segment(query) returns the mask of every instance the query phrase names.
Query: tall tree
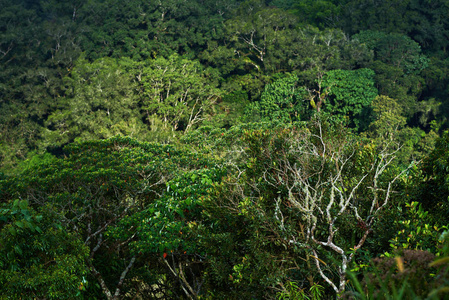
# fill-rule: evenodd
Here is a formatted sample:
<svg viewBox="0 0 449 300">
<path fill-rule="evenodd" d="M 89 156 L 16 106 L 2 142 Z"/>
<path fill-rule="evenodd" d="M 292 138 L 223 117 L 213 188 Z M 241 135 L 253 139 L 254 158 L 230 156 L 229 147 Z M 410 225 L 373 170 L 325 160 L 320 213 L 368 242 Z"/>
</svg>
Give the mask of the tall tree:
<svg viewBox="0 0 449 300">
<path fill-rule="evenodd" d="M 301 257 L 303 266 L 297 265 L 298 273 L 293 273 L 292 277 L 305 283 L 307 276 L 300 273 L 301 269 L 308 268 L 309 272 L 316 272 L 338 296 L 344 291 L 347 280 L 346 273 L 351 263 L 365 243 L 376 230 L 377 223 L 392 201 L 394 184 L 402 175 L 394 166 L 395 153 L 386 149 L 378 151 L 373 144 L 365 143 L 353 136 L 341 126 L 332 127 L 318 117 L 308 124 L 307 128 L 298 128 L 270 130 L 245 130 L 240 140 L 244 155 L 235 161 L 235 177 L 230 180 L 230 187 L 222 193 L 218 193 L 214 200 L 219 209 L 228 211 L 233 214 L 243 216 L 243 223 L 257 232 L 257 240 L 266 239 L 261 245 L 271 244 L 282 245 Z M 306 277 L 295 278 L 294 275 Z"/>
<path fill-rule="evenodd" d="M 29 168 L 16 177 L 10 177 L 0 181 L 0 195 L 3 202 L 10 203 L 19 197 L 26 200 L 24 205 L 28 204 L 33 210 L 44 212 L 62 226 L 53 239 L 64 238 L 64 234 L 75 237 L 75 241 L 69 240 L 64 246 L 68 250 L 75 246 L 79 248 L 88 247 L 90 253 L 73 258 L 85 260 L 82 262 L 73 260 L 73 267 L 89 266 L 87 293 L 98 298 L 101 294 L 109 299 L 119 299 L 128 291 L 140 296 L 140 289 L 134 287 L 133 281 L 142 282 L 149 276 L 149 287 L 143 290 L 151 290 L 163 280 L 164 272 L 161 277 L 149 275 L 148 262 L 155 258 L 151 256 L 142 256 L 142 251 L 136 251 L 131 246 L 138 236 L 145 235 L 136 227 L 128 227 L 125 220 L 134 218 L 154 203 L 167 190 L 166 183 L 176 175 L 191 170 L 212 167 L 215 163 L 208 158 L 166 146 L 138 142 L 130 138 L 115 138 L 111 139 L 72 144 L 65 148 L 66 156 Z M 27 231 L 20 237 L 38 241 L 47 237 L 47 233 L 41 238 L 37 232 Z M 34 252 L 39 258 L 42 254 L 44 259 L 40 263 L 49 257 L 37 246 L 25 254 L 31 256 Z M 15 227 L 32 229 L 23 220 L 14 220 Z M 0 251 L 11 251 L 12 243 L 1 244 Z M 74 277 L 67 288 L 84 273 L 74 269 Z M 70 263 L 59 266 L 58 271 L 70 272 Z M 47 274 L 45 268 L 38 264 L 43 277 Z M 59 251 L 53 247 L 47 247 L 48 251 Z M 52 225 L 48 227 L 50 237 Z M 6 225 L 5 232 L 11 232 Z M 118 231 L 126 234 L 113 234 Z M 61 292 L 55 284 L 54 287 L 57 291 Z M 29 257 L 24 261 L 29 264 Z M 50 278 L 57 282 L 58 278 Z M 139 218 L 139 222 L 146 221 Z M 18 246 L 22 247 L 23 241 Z"/>
<path fill-rule="evenodd" d="M 44 134 L 44 145 L 60 146 L 75 140 L 86 140 L 112 137 L 119 134 L 123 135 L 145 137 L 146 126 L 142 121 L 139 102 L 137 80 L 128 69 L 129 61 L 125 59 L 119 60 L 108 58 L 100 59 L 90 63 L 82 56 L 76 63 L 69 76 L 64 79 L 67 88 L 66 95 L 63 99 L 59 99 L 58 109 L 49 116 L 46 124 L 48 128 Z"/>
<path fill-rule="evenodd" d="M 141 84 L 143 88 L 143 102 L 142 107 L 151 126 L 158 120 L 162 121 L 164 129 L 173 131 L 180 130 L 187 132 L 204 119 L 204 115 L 214 103 L 220 95 L 220 91 L 217 88 L 217 82 L 214 74 L 203 68 L 199 62 L 190 60 L 183 58 L 178 55 L 172 55 L 167 59 L 161 57 L 145 62 L 142 72 L 139 76 Z"/>
</svg>

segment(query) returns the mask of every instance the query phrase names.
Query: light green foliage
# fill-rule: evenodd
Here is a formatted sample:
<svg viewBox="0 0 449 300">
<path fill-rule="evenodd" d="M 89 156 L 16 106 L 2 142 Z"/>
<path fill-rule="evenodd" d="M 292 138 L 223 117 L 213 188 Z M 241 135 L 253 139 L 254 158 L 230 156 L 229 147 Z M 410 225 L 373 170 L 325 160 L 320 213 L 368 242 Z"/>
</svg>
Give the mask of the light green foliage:
<svg viewBox="0 0 449 300">
<path fill-rule="evenodd" d="M 397 232 L 396 236 L 389 242 L 393 252 L 396 249 L 401 249 L 424 250 L 437 254 L 441 250 L 442 242 L 439 238 L 443 231 L 449 229 L 444 225 L 432 224 L 433 220 L 429 217 L 428 212 L 423 210 L 422 206 L 417 202 L 412 202 L 405 205 L 405 220 L 397 221 L 400 225 L 401 230 Z M 386 253 L 386 257 L 391 257 L 392 253 Z"/>
<path fill-rule="evenodd" d="M 370 106 L 372 110 L 370 123 L 368 129 L 365 133 L 369 138 L 375 140 L 377 145 L 389 145 L 389 147 L 396 147 L 401 144 L 401 149 L 397 154 L 401 162 L 404 166 L 408 165 L 411 161 L 417 161 L 423 158 L 425 154 L 432 150 L 437 136 L 433 130 L 427 133 L 418 128 L 406 127 L 406 119 L 403 107 L 399 104 L 397 100 L 382 95 L 375 98 Z"/>
<path fill-rule="evenodd" d="M 138 136 L 142 138 L 145 136 L 146 125 L 142 122 L 137 91 L 139 86 L 128 69 L 129 62 L 125 59 L 119 60 L 108 58 L 100 59 L 90 63 L 82 56 L 77 62 L 70 74 L 65 80 L 68 89 L 65 98 L 59 102 L 59 108 L 49 116 L 46 125 L 50 128 L 44 132 L 45 144 L 59 146 L 75 140 L 83 141 L 93 139 L 107 138 L 117 135 Z"/>
<path fill-rule="evenodd" d="M 285 77 L 277 80 L 270 84 L 266 85 L 264 92 L 262 93 L 260 101 L 252 103 L 248 106 L 245 113 L 249 119 L 265 122 L 268 121 L 283 123 L 289 123 L 306 119 L 310 113 L 308 110 L 309 106 L 308 99 L 308 93 L 304 87 L 298 86 L 298 77 L 294 75 L 286 75 Z"/>
<path fill-rule="evenodd" d="M 143 94 L 144 97 L 142 107 L 148 119 L 156 118 L 162 121 L 165 130 L 169 130 L 173 131 L 180 130 L 187 132 L 194 126 L 202 121 L 206 112 L 207 112 L 220 94 L 220 91 L 216 88 L 217 84 L 215 78 L 196 61 L 192 61 L 181 57 L 178 55 L 172 55 L 167 59 L 162 57 L 146 61 L 141 76 L 141 83 L 144 89 Z"/>
<path fill-rule="evenodd" d="M 373 101 L 371 105 L 372 110 L 373 120 L 369 126 L 369 128 L 372 137 L 378 137 L 378 141 L 390 141 L 394 139 L 394 133 L 405 127 L 406 119 L 403 115 L 403 108 L 399 105 L 397 100 L 390 98 L 386 96 L 377 96 Z"/>
<path fill-rule="evenodd" d="M 365 120 L 365 124 L 369 123 L 368 131 L 366 133 L 371 139 L 375 140 L 378 145 L 390 145 L 395 148 L 397 143 L 402 143 L 407 142 L 412 145 L 408 145 L 400 152 L 408 151 L 406 152 L 411 152 L 415 143 L 413 143 L 411 137 L 405 141 L 398 138 L 404 136 L 410 136 L 409 130 L 405 130 L 406 123 L 406 119 L 404 116 L 403 108 L 399 105 L 397 100 L 384 96 L 377 96 L 373 101 L 371 105 L 372 112 L 371 115 L 371 120 Z M 407 164 L 407 161 L 403 162 Z"/>
<path fill-rule="evenodd" d="M 319 300 L 323 298 L 324 294 L 324 288 L 318 284 L 314 284 L 307 292 L 303 289 L 299 288 L 295 282 L 289 281 L 284 286 L 284 291 L 278 293 L 276 299 L 281 300 Z"/>
<path fill-rule="evenodd" d="M 55 215 L 44 210 L 39 214 L 30 208 L 26 200 L 16 200 L 0 207 L 0 299 L 38 298 L 59 299 L 72 299 L 81 298 L 87 282 L 85 278 L 88 272 L 85 262 L 88 256 L 88 248 L 80 241 L 76 235 L 69 233 L 54 219 Z"/>
<path fill-rule="evenodd" d="M 369 107 L 372 101 L 374 100 L 378 93 L 374 79 L 374 71 L 367 69 L 359 69 L 357 70 L 333 70 L 325 73 L 321 81 L 321 87 L 328 95 L 325 101 L 325 110 L 337 116 L 342 120 L 348 118 L 353 122 L 356 129 L 363 120 L 359 119 L 363 117 L 363 110 Z"/>
</svg>

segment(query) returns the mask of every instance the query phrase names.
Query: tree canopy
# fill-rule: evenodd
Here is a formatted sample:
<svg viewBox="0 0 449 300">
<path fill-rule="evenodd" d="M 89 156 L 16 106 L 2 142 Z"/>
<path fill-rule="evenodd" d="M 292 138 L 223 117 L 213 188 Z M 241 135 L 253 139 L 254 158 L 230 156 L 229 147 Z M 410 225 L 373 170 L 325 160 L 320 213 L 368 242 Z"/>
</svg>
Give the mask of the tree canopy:
<svg viewBox="0 0 449 300">
<path fill-rule="evenodd" d="M 448 233 L 448 116 L 449 110 L 448 1 L 274 0 L 95 1 L 89 0 L 0 0 L 0 299 L 372 299 L 376 298 L 439 299 L 447 298 L 449 242 Z"/>
</svg>

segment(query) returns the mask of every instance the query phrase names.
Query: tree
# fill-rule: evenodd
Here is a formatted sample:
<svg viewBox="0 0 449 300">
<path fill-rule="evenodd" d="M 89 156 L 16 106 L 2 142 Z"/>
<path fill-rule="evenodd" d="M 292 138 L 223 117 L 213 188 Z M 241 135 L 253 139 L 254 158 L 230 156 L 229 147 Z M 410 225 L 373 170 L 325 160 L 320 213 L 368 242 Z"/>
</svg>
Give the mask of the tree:
<svg viewBox="0 0 449 300">
<path fill-rule="evenodd" d="M 297 20 L 293 15 L 278 8 L 260 8 L 247 14 L 235 17 L 225 23 L 225 29 L 227 34 L 228 48 L 234 49 L 234 57 L 247 65 L 247 69 L 256 72 L 289 72 L 296 70 L 304 72 L 309 71 L 313 72 L 315 77 L 317 71 L 323 71 L 340 68 L 350 69 L 364 61 L 369 57 L 366 48 L 360 47 L 358 43 L 350 40 L 341 30 L 333 29 L 320 30 L 310 25 L 298 26 Z"/>
<path fill-rule="evenodd" d="M 369 69 L 358 69 L 353 71 L 345 70 L 332 70 L 325 73 L 320 81 L 320 86 L 326 93 L 326 101 L 324 106 L 325 110 L 337 116 L 342 120 L 346 117 L 349 117 L 352 122 L 354 122 L 356 129 L 361 122 L 362 112 L 369 107 L 374 98 L 377 96 L 378 92 L 375 86 L 374 78 L 375 72 Z"/>
<path fill-rule="evenodd" d="M 283 123 L 290 123 L 296 121 L 307 119 L 309 103 L 306 101 L 308 94 L 305 88 L 298 86 L 298 77 L 294 75 L 288 76 L 288 75 L 283 78 L 279 79 L 272 83 L 265 86 L 265 89 L 261 96 L 260 101 L 252 103 L 248 106 L 245 114 L 250 118 L 255 118 L 254 114 L 259 116 L 258 121 L 273 121 Z"/>
<path fill-rule="evenodd" d="M 55 216 L 56 222 L 61 224 L 63 229 L 81 241 L 83 247 L 89 247 L 89 255 L 84 256 L 84 263 L 89 269 L 88 283 L 97 281 L 99 288 L 94 284 L 87 284 L 88 293 L 98 298 L 101 293 L 109 299 L 117 299 L 131 289 L 132 285 L 128 278 L 142 282 L 149 272 L 144 267 L 148 262 L 139 252 L 133 251 L 130 245 L 137 234 L 137 228 L 133 227 L 119 228 L 123 219 L 133 216 L 146 209 L 163 194 L 167 183 L 172 177 L 185 171 L 202 168 L 213 165 L 213 160 L 178 150 L 171 146 L 163 146 L 156 144 L 140 143 L 130 138 L 116 138 L 72 144 L 65 148 L 66 157 L 59 159 L 54 159 L 46 163 L 30 167 L 17 176 L 0 181 L 0 198 L 8 203 L 18 197 L 28 200 L 30 207 L 38 211 L 47 211 L 49 215 Z M 119 229 L 127 235 L 113 235 Z M 138 294 L 140 289 L 133 289 L 134 293 Z M 30 237 L 38 239 L 33 232 Z M 161 281 L 160 277 L 154 281 Z"/>
<path fill-rule="evenodd" d="M 325 1 L 327 0 L 313 1 L 308 0 L 304 1 L 293 1 L 293 10 L 295 14 L 297 14 L 302 22 L 318 27 L 321 29 L 328 28 L 336 27 L 338 25 L 338 21 L 340 13 L 341 5 L 336 1 Z"/>
<path fill-rule="evenodd" d="M 438 0 L 430 2 L 423 0 L 393 1 L 394 0 L 380 1 L 351 0 L 342 2 L 339 6 L 338 26 L 350 34 L 352 34 L 367 30 L 374 30 L 389 33 L 397 33 L 406 35 L 422 45 L 426 50 L 443 51 L 448 46 L 447 37 L 448 22 L 446 18 L 441 17 L 447 14 L 449 8 L 446 0 Z"/>
<path fill-rule="evenodd" d="M 392 150 L 401 147 L 397 154 L 398 160 L 400 164 L 407 166 L 412 162 L 421 160 L 428 152 L 432 150 L 437 136 L 435 132 L 431 131 L 427 134 L 419 128 L 411 128 L 406 126 L 406 119 L 404 115 L 404 108 L 398 104 L 398 100 L 383 96 L 377 96 L 373 101 L 371 105 L 372 110 L 370 123 L 365 133 L 377 146 L 386 147 Z"/>
<path fill-rule="evenodd" d="M 183 58 L 178 55 L 173 55 L 166 59 L 161 57 L 146 62 L 139 77 L 143 90 L 143 94 L 144 98 L 142 108 L 146 113 L 147 120 L 151 123 L 156 119 L 162 121 L 164 129 L 173 131 L 180 130 L 187 132 L 204 119 L 204 115 L 214 103 L 220 95 L 220 91 L 217 88 L 217 83 L 212 73 L 205 70 L 197 61 L 193 61 Z"/>
<path fill-rule="evenodd" d="M 368 47 L 368 49 L 373 50 L 375 60 L 365 65 L 375 71 L 376 75 L 376 83 L 379 90 L 379 94 L 385 95 L 398 100 L 400 104 L 404 109 L 405 114 L 408 118 L 416 112 L 416 102 L 422 91 L 425 84 L 425 80 L 421 77 L 421 73 L 428 65 L 429 59 L 422 53 L 420 45 L 408 37 L 402 34 L 392 33 L 387 33 L 376 31 L 363 31 L 357 34 L 352 37 Z"/>
<path fill-rule="evenodd" d="M 193 57 L 205 48 L 207 41 L 221 36 L 222 28 L 223 14 L 227 14 L 235 1 L 201 1 L 193 0 L 181 1 L 169 0 L 162 2 L 151 2 L 139 0 L 128 1 L 124 3 L 116 0 L 109 0 L 101 2 L 88 1 L 78 12 L 85 29 L 83 48 L 88 58 L 93 59 L 109 56 L 117 58 L 125 56 L 130 57 L 137 61 L 163 56 L 167 58 L 171 54 L 176 53 Z"/>
<path fill-rule="evenodd" d="M 18 298 L 26 298 L 71 299 L 82 298 L 82 293 L 85 289 L 86 279 L 88 268 L 85 262 L 88 256 L 88 248 L 73 234 L 66 231 L 59 223 L 55 213 L 45 211 L 44 207 L 39 214 L 30 207 L 27 200 L 17 199 L 8 203 L 3 203 L 0 209 L 0 282 L 1 299 Z"/>
<path fill-rule="evenodd" d="M 137 82 L 128 68 L 129 63 L 128 59 L 117 60 L 110 58 L 100 59 L 90 63 L 82 56 L 76 63 L 69 76 L 65 78 L 67 89 L 65 97 L 59 101 L 57 110 L 50 115 L 46 123 L 48 128 L 44 133 L 44 145 L 61 146 L 75 140 L 86 141 L 84 140 L 109 138 L 117 135 L 145 137 L 146 126 L 142 121 L 139 102 Z"/>
<path fill-rule="evenodd" d="M 167 183 L 167 192 L 140 212 L 121 220 L 122 225 L 110 231 L 111 235 L 132 239 L 129 250 L 140 255 L 157 257 L 153 263 L 159 264 L 159 272 L 165 276 L 165 284 L 170 292 L 179 297 L 183 294 L 189 299 L 193 299 L 212 291 L 215 287 L 208 275 L 208 264 L 211 258 L 211 249 L 204 247 L 204 240 L 215 231 L 212 224 L 216 221 L 205 217 L 204 213 L 203 200 L 216 183 L 220 182 L 227 170 L 217 165 L 208 164 L 211 167 L 179 174 Z M 136 231 L 129 231 L 129 228 L 136 228 Z"/>
<path fill-rule="evenodd" d="M 219 194 L 215 200 L 221 209 L 226 209 L 231 213 L 245 216 L 244 220 L 257 228 L 259 239 L 265 237 L 265 243 L 279 244 L 299 255 L 308 257 L 303 259 L 312 263 L 320 276 L 336 294 L 341 294 L 345 289 L 347 271 L 357 253 L 371 235 L 376 234 L 376 223 L 390 204 L 394 185 L 401 175 L 394 167 L 395 152 L 377 151 L 373 144 L 363 142 L 353 136 L 341 126 L 332 127 L 318 117 L 308 124 L 308 128 L 245 131 L 241 137 L 241 142 L 245 155 L 240 163 L 235 162 L 235 176 L 227 193 Z M 302 266 L 312 272 L 312 264 L 307 265 L 303 261 Z"/>
<path fill-rule="evenodd" d="M 416 180 L 422 183 L 416 186 L 416 199 L 423 204 L 423 208 L 427 211 L 431 212 L 434 217 L 434 221 L 443 224 L 448 224 L 449 198 L 449 153 L 448 149 L 449 145 L 449 132 L 446 130 L 436 142 L 435 149 L 428 154 L 423 161 L 420 169 L 422 173 L 418 173 Z"/>
</svg>

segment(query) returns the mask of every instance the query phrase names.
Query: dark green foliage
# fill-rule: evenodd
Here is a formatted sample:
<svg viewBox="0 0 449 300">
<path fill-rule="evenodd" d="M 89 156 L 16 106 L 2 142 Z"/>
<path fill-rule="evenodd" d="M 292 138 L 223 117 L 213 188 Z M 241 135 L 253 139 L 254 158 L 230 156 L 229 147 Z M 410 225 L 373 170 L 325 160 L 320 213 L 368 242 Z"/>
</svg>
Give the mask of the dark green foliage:
<svg viewBox="0 0 449 300">
<path fill-rule="evenodd" d="M 421 54 L 421 48 L 419 44 L 403 34 L 392 33 L 388 34 L 384 32 L 376 31 L 363 31 L 351 37 L 368 47 L 368 49 L 373 50 L 375 54 L 375 59 L 404 70 L 405 74 L 418 74 L 428 66 L 428 58 Z"/>
<path fill-rule="evenodd" d="M 420 0 L 399 1 L 391 0 L 379 2 L 377 1 L 351 0 L 349 1 L 344 1 L 340 7 L 339 26 L 344 28 L 346 32 L 353 34 L 365 30 L 373 30 L 396 33 L 406 34 L 408 35 L 427 49 L 437 50 L 444 50 L 447 46 L 447 33 L 449 25 L 447 19 L 441 16 L 446 15 L 448 10 L 447 1 L 443 0 L 432 1 Z"/>
<path fill-rule="evenodd" d="M 141 60 L 163 56 L 166 57 L 175 52 L 192 56 L 197 52 L 203 50 L 207 41 L 222 37 L 222 28 L 223 14 L 227 13 L 233 2 L 222 3 L 215 1 L 207 1 L 199 3 L 195 0 L 154 2 L 136 0 L 124 3 L 116 0 L 110 0 L 99 2 L 90 1 L 79 10 L 79 17 L 87 27 L 86 37 L 83 46 L 90 58 L 98 58 L 106 56 L 119 57 L 124 55 L 132 57 L 137 60 Z"/>
<path fill-rule="evenodd" d="M 355 299 L 351 297 L 356 296 L 356 299 L 439 299 L 444 295 L 444 292 L 438 295 L 438 289 L 447 279 L 444 268 L 437 268 L 431 265 L 435 260 L 435 256 L 430 252 L 418 250 L 405 250 L 396 252 L 396 257 L 390 257 L 376 258 L 372 260 L 372 271 L 366 274 L 364 280 L 360 283 L 366 290 L 361 294 L 347 292 L 344 299 Z"/>
<path fill-rule="evenodd" d="M 329 1 L 323 0 L 314 1 L 312 0 L 303 0 L 301 1 L 291 1 L 295 3 L 290 7 L 293 8 L 294 13 L 297 14 L 302 22 L 316 26 L 321 29 L 326 28 L 332 28 L 337 26 L 338 22 L 338 17 L 340 14 L 341 6 L 339 2 L 334 0 Z"/>
<path fill-rule="evenodd" d="M 424 83 L 424 79 L 420 76 L 422 72 L 428 65 L 429 60 L 426 56 L 422 54 L 420 45 L 405 35 L 393 33 L 388 34 L 383 32 L 375 31 L 364 31 L 352 37 L 373 50 L 375 60 L 367 65 L 376 72 L 376 81 L 380 94 L 389 96 L 400 101 L 399 103 L 404 110 L 405 115 L 409 117 L 417 111 L 417 98 L 423 90 Z"/>
<path fill-rule="evenodd" d="M 69 232 L 61 226 L 55 214 L 48 212 L 43 208 L 40 215 L 30 207 L 27 201 L 18 199 L 0 207 L 0 285 L 1 299 L 37 298 L 62 299 L 71 299 L 82 298 L 82 294 L 85 289 L 86 279 L 88 269 L 85 261 L 88 256 L 88 248 L 78 238 L 75 234 Z"/>
<path fill-rule="evenodd" d="M 449 140 L 449 132 L 445 131 L 435 144 L 435 149 L 424 159 L 422 167 L 422 174 L 418 174 L 419 177 L 417 179 L 421 177 L 422 182 L 417 188 L 417 194 L 416 199 L 423 204 L 425 210 L 431 211 L 435 221 L 441 224 L 449 224 Z"/>
</svg>

